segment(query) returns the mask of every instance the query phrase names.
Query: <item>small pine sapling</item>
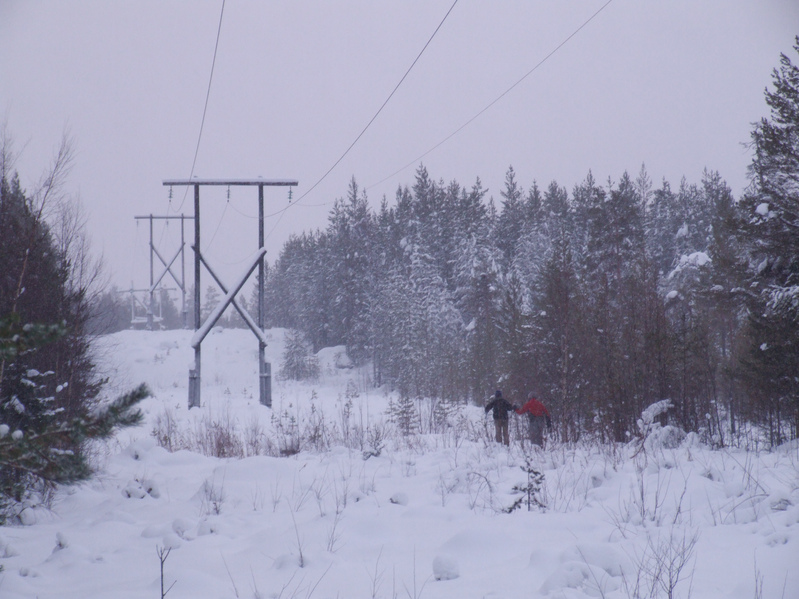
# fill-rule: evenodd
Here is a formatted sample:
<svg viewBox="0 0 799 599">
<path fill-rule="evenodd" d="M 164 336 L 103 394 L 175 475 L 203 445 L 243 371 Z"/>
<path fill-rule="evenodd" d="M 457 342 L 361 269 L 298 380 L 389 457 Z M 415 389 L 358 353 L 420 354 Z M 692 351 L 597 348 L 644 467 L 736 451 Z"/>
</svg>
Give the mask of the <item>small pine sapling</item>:
<svg viewBox="0 0 799 599">
<path fill-rule="evenodd" d="M 543 485 L 545 478 L 543 473 L 539 471 L 533 462 L 533 454 L 525 452 L 524 457 L 525 463 L 519 467 L 527 474 L 527 481 L 526 485 L 518 484 L 514 486 L 512 490 L 520 495 L 511 506 L 505 509 L 505 512 L 510 513 L 519 508 L 526 503 L 528 511 L 532 511 L 534 506 L 543 511 L 546 507 L 543 498 Z"/>
<path fill-rule="evenodd" d="M 402 436 L 406 437 L 418 432 L 420 427 L 419 418 L 413 399 L 406 396 L 400 396 L 395 403 L 392 399 L 389 402 L 388 413 L 391 421 L 397 428 Z"/>
</svg>

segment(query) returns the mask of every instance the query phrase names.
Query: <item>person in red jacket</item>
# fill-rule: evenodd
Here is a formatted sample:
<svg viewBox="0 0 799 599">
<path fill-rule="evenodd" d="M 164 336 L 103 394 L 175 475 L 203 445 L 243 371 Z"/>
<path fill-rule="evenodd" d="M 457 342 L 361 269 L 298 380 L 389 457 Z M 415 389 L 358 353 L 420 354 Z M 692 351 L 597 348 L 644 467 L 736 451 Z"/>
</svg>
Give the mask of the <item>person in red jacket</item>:
<svg viewBox="0 0 799 599">
<path fill-rule="evenodd" d="M 549 413 L 545 406 L 536 398 L 533 393 L 529 393 L 528 400 L 521 408 L 515 410 L 517 414 L 528 414 L 529 422 L 529 429 L 528 427 L 530 441 L 538 446 L 543 447 L 543 427 L 545 422 L 548 429 L 551 428 L 551 418 Z"/>
</svg>

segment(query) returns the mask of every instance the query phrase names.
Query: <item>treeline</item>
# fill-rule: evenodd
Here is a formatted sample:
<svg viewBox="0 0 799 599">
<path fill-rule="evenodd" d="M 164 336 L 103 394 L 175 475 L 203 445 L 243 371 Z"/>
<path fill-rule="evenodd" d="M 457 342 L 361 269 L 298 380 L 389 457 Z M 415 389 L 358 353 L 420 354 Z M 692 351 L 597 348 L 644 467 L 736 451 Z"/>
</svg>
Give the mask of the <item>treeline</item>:
<svg viewBox="0 0 799 599">
<path fill-rule="evenodd" d="M 738 201 L 718 173 L 705 170 L 699 183 L 653 184 L 643 166 L 635 178 L 624 172 L 618 180 L 599 183 L 590 173 L 570 190 L 553 181 L 545 188 L 521 186 L 513 167 L 507 171 L 498 207 L 477 181 L 470 187 L 433 180 L 421 165 L 412 186 L 399 188 L 392 206 L 385 198 L 375 212 L 353 178 L 345 198 L 335 201 L 326 228 L 292 237 L 267 275 L 268 324 L 300 330 L 315 348 L 344 343 L 355 362 L 372 364 L 375 384 L 397 389 L 402 396 L 481 401 L 498 386 L 517 402 L 532 390 L 549 404 L 564 441 L 590 434 L 604 440 L 625 441 L 644 407 L 658 400 L 671 399 L 675 423 L 719 445 L 733 442 L 754 423 L 772 445 L 796 436 L 799 423 L 799 107 L 799 72 L 784 55 L 780 69 L 774 71 L 774 91 L 765 92 L 772 117 L 753 125 L 751 185 Z"/>
<path fill-rule="evenodd" d="M 130 292 L 113 284 L 95 297 L 87 327 L 88 333 L 92 335 L 104 335 L 131 328 L 146 329 L 151 327 L 156 330 L 172 330 L 192 327 L 194 321 L 193 286 L 187 286 L 185 313 L 182 304 L 182 293 L 177 289 L 157 288 L 154 293 L 152 307 L 147 291 L 137 291 L 134 298 Z M 223 296 L 216 286 L 208 285 L 201 301 L 201 317 L 203 321 L 215 310 Z M 247 328 L 247 325 L 236 310 L 230 309 L 217 321 L 217 326 L 225 328 Z M 257 288 L 254 288 L 249 302 L 243 294 L 237 297 L 239 304 L 256 318 L 257 308 Z M 149 324 L 148 311 L 152 311 L 152 325 Z"/>
</svg>

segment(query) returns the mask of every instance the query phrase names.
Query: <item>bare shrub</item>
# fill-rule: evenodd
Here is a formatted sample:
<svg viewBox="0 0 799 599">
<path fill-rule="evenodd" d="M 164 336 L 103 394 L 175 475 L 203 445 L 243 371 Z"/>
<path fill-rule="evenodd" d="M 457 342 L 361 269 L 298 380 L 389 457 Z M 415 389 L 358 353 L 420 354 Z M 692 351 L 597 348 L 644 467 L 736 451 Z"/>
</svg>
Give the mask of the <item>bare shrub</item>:
<svg viewBox="0 0 799 599">
<path fill-rule="evenodd" d="M 185 448 L 185 442 L 179 430 L 173 411 L 166 407 L 164 411 L 156 416 L 154 425 L 151 433 L 155 438 L 159 446 L 164 447 L 167 451 L 172 452 Z"/>
<path fill-rule="evenodd" d="M 317 409 L 315 401 L 317 397 L 316 391 L 312 391 L 310 399 L 310 412 L 305 420 L 306 424 L 302 432 L 302 436 L 304 443 L 307 447 L 316 451 L 321 452 L 328 450 L 330 446 L 331 434 L 328 428 L 324 413 Z"/>
<path fill-rule="evenodd" d="M 228 408 L 216 417 L 210 413 L 206 414 L 200 421 L 196 422 L 192 434 L 192 445 L 198 449 L 203 455 L 222 458 L 236 457 L 240 458 L 245 457 L 244 447 L 241 436 L 238 430 L 238 424 Z"/>
<path fill-rule="evenodd" d="M 673 599 L 680 596 L 690 596 L 690 588 L 695 566 L 695 551 L 699 536 L 699 531 L 672 526 L 668 530 L 654 529 L 647 532 L 646 543 L 643 550 L 631 556 L 636 572 L 634 579 L 623 576 L 623 585 L 628 597 L 635 599 L 662 597 Z M 678 594 L 678 586 L 681 590 L 684 582 L 688 582 L 688 591 L 684 594 Z"/>
<path fill-rule="evenodd" d="M 342 517 L 342 511 L 337 509 L 333 516 L 333 521 L 328 532 L 326 548 L 328 552 L 333 553 L 338 549 L 342 534 L 342 533 L 339 527 Z"/>
<path fill-rule="evenodd" d="M 367 430 L 367 447 L 363 451 L 363 455 L 364 459 L 380 456 L 385 447 L 386 439 L 388 438 L 389 432 L 387 425 L 383 422 L 373 423 Z"/>
<path fill-rule="evenodd" d="M 246 456 L 269 455 L 275 454 L 274 446 L 266 434 L 257 416 L 253 415 L 248 421 L 244 431 L 244 438 L 243 442 L 245 450 Z"/>
<path fill-rule="evenodd" d="M 489 477 L 485 474 L 472 470 L 467 473 L 465 484 L 469 508 L 475 511 L 478 507 L 485 508 L 494 505 L 495 501 L 494 492 L 494 486 Z"/>
<path fill-rule="evenodd" d="M 212 514 L 217 515 L 221 514 L 226 498 L 226 494 L 224 488 L 224 479 L 218 484 L 213 478 L 205 480 L 202 487 L 200 513 L 204 516 Z"/>
<path fill-rule="evenodd" d="M 297 454 L 300 450 L 300 437 L 299 420 L 298 415 L 291 412 L 292 404 L 289 404 L 288 408 L 280 411 L 273 411 L 271 421 L 279 454 L 283 456 L 288 456 Z"/>
</svg>

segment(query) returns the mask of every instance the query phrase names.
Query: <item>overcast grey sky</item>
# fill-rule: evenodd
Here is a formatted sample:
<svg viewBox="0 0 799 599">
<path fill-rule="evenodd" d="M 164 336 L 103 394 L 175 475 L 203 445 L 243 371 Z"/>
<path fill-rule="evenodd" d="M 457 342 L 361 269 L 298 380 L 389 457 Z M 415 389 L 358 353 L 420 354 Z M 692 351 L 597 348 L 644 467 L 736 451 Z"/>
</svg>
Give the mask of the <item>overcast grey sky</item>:
<svg viewBox="0 0 799 599">
<path fill-rule="evenodd" d="M 788 54 L 799 28 L 799 3 L 789 0 L 615 0 L 562 49 L 487 112 L 422 160 L 432 177 L 471 186 L 478 175 L 497 201 L 509 164 L 525 189 L 536 179 L 543 188 L 553 179 L 570 189 L 591 170 L 597 180 L 617 179 L 626 170 L 636 175 L 643 161 L 657 186 L 661 180 L 699 182 L 704 167 L 720 171 L 737 197 L 745 186 L 750 123 L 767 114 L 763 94 L 781 52 Z M 0 113 L 22 153 L 17 165 L 24 186 L 31 187 L 47 164 L 66 127 L 75 139 L 76 161 L 68 186 L 80 197 L 89 217 L 89 233 L 118 284 L 144 286 L 148 280 L 147 229 L 134 223 L 133 215 L 193 213 L 191 198 L 179 209 L 184 190 L 175 188 L 171 204 L 162 179 L 189 177 L 202 118 L 222 0 L 126 1 L 0 0 Z M 292 1 L 227 0 L 202 139 L 194 175 L 206 178 L 297 178 L 296 198 L 306 192 L 344 152 L 391 92 L 452 4 L 452 0 Z M 395 96 L 348 156 L 301 204 L 266 221 L 268 259 L 272 263 L 289 234 L 324 226 L 333 200 L 344 195 L 353 174 L 376 207 L 384 194 L 392 201 L 398 184 L 412 184 L 417 162 L 397 175 L 389 176 L 446 138 L 537 64 L 606 2 L 602 0 L 460 0 Z M 203 245 L 212 264 L 231 282 L 257 246 L 255 188 L 232 188 L 229 204 L 224 189 L 208 188 L 202 190 Z M 180 235 L 176 225 L 163 232 L 159 223 L 155 233 L 163 254 L 172 254 Z M 266 190 L 267 215 L 287 206 L 286 189 Z"/>
</svg>

